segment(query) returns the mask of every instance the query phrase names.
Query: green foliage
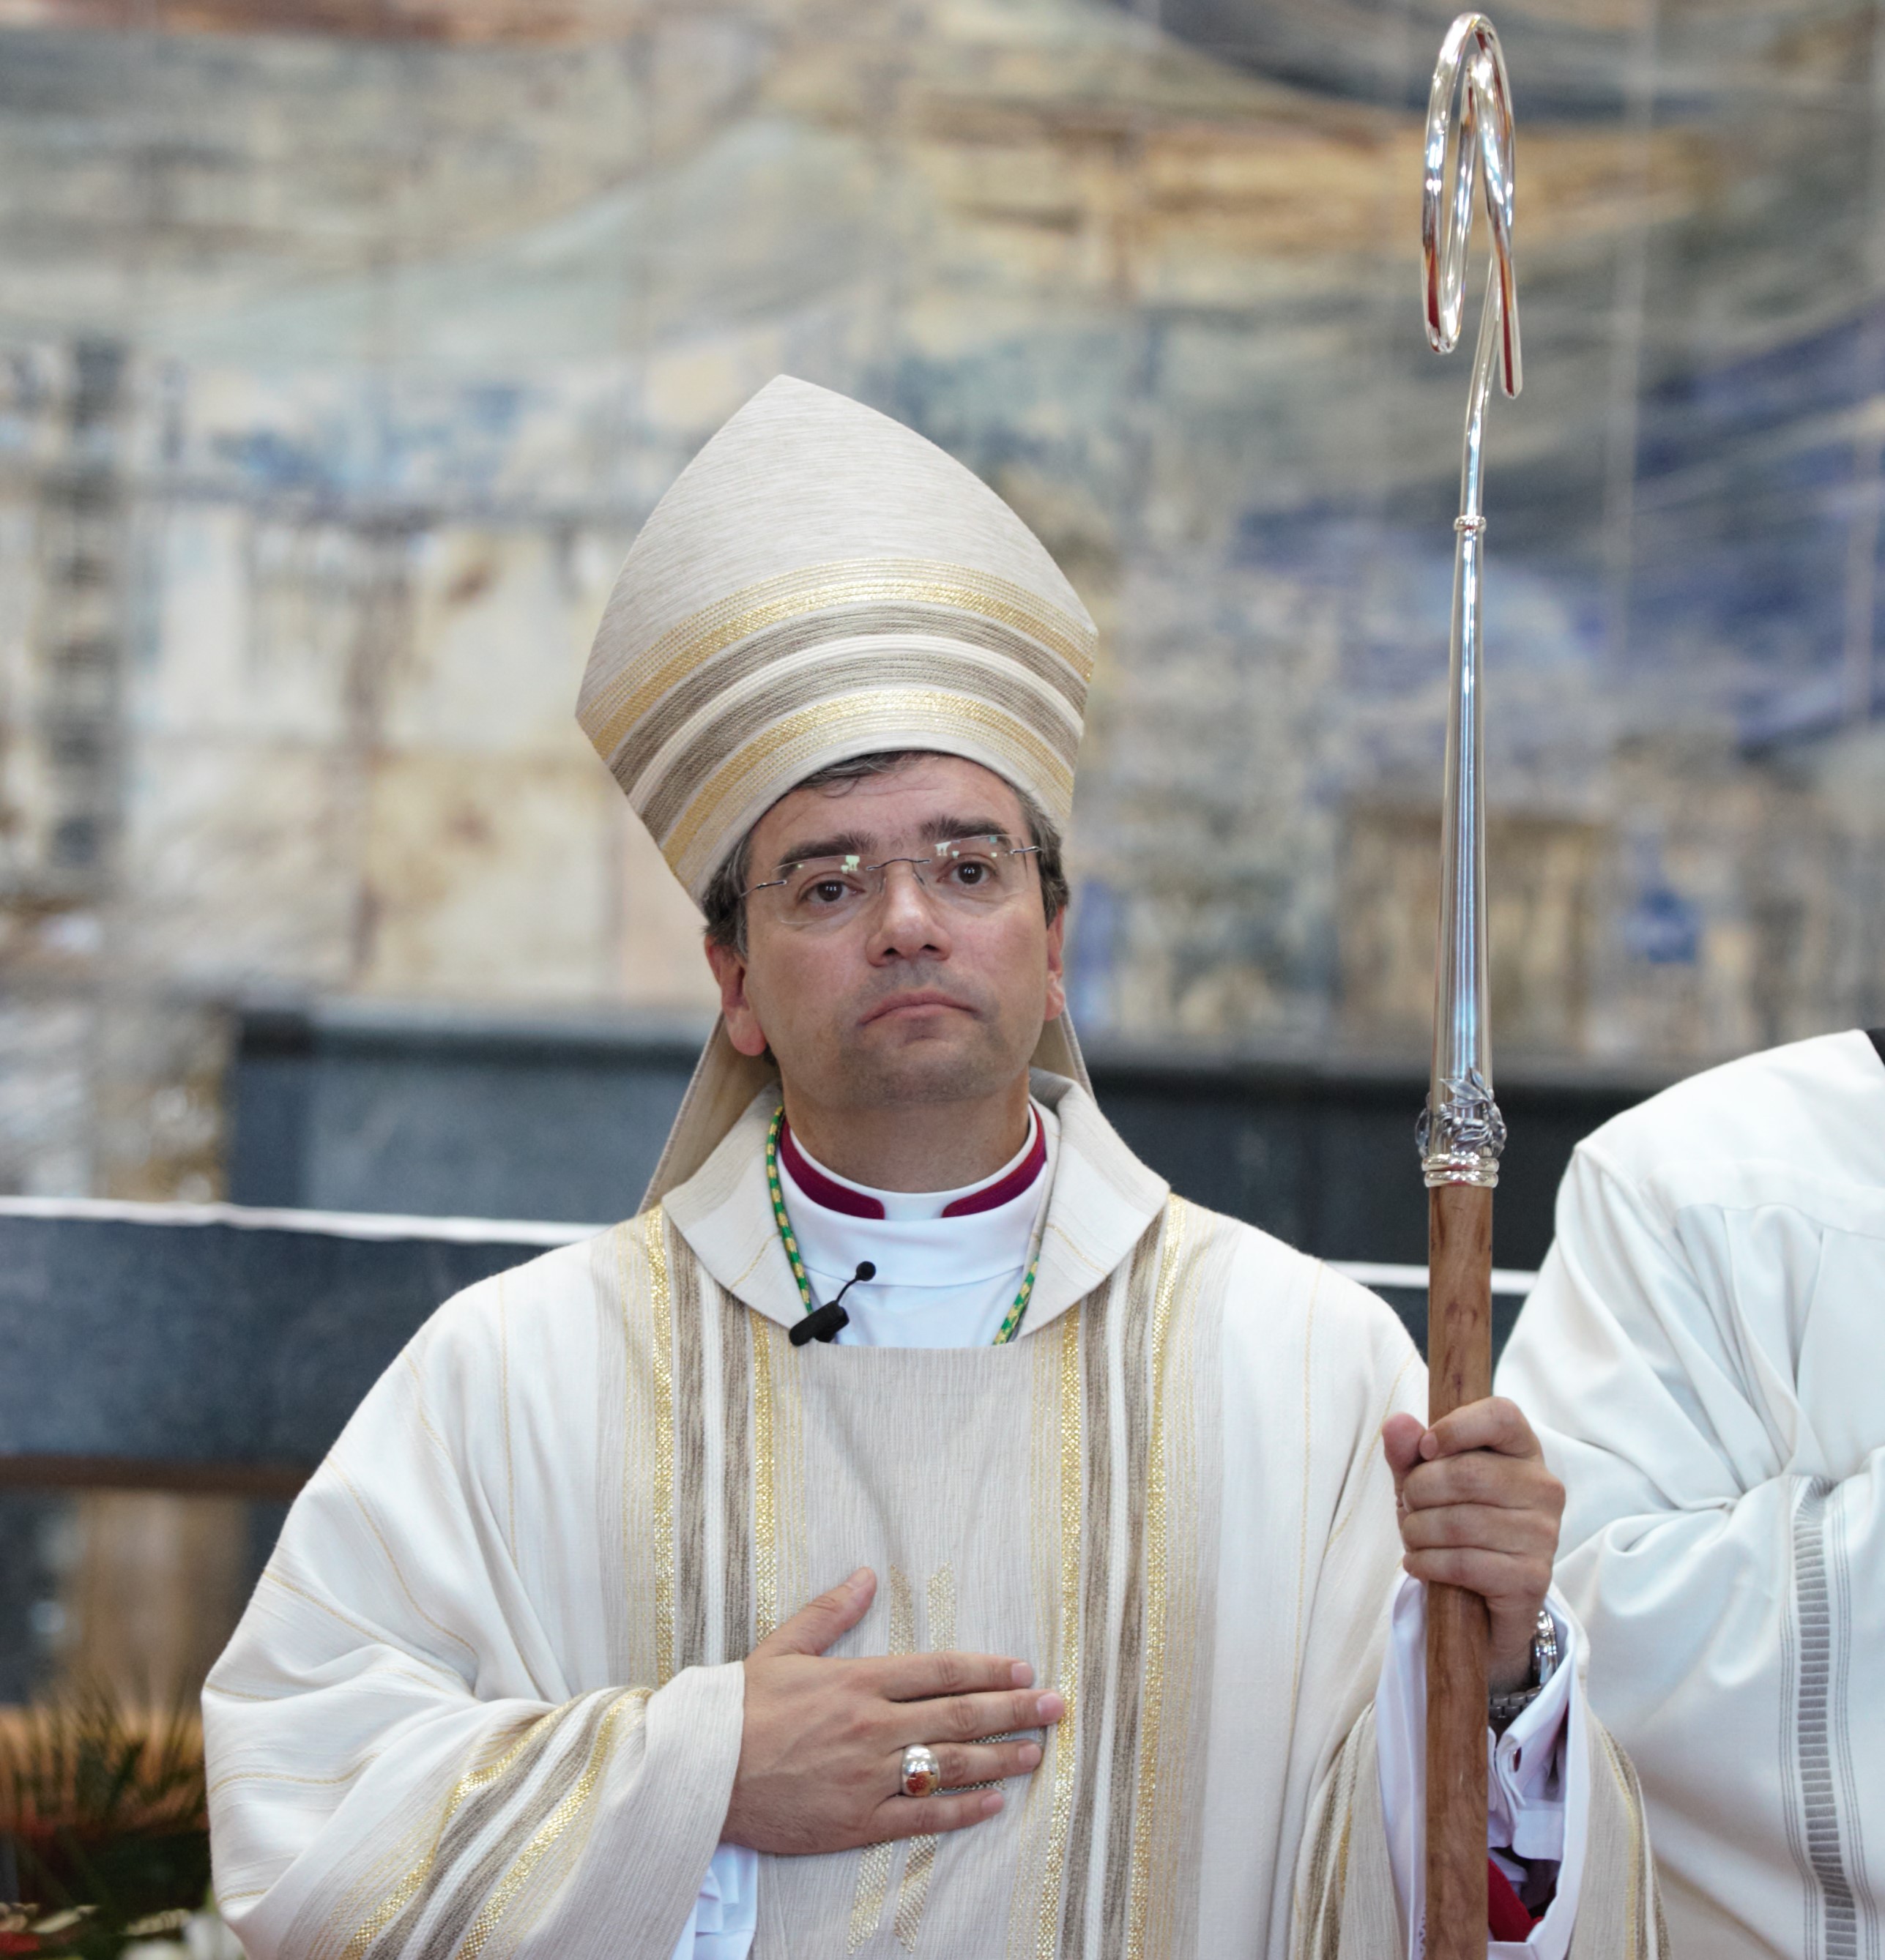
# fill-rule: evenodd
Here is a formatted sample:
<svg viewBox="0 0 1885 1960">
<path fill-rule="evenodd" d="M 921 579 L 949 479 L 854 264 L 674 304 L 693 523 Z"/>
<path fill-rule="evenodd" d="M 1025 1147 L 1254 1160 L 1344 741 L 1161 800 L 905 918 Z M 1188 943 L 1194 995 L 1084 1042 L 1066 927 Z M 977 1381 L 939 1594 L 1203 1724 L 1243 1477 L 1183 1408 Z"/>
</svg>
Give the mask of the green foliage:
<svg viewBox="0 0 1885 1960">
<path fill-rule="evenodd" d="M 0 1936 L 0 1947 L 21 1955 L 72 1955 L 79 1960 L 113 1960 L 129 1939 L 170 1932 L 204 1901 L 209 1882 L 209 1859 L 201 1726 L 193 1711 L 154 1713 L 126 1708 L 103 1690 L 89 1688 L 29 1709 L 0 1711 L 0 1831 L 12 1845 L 20 1892 L 37 1910 Z"/>
</svg>

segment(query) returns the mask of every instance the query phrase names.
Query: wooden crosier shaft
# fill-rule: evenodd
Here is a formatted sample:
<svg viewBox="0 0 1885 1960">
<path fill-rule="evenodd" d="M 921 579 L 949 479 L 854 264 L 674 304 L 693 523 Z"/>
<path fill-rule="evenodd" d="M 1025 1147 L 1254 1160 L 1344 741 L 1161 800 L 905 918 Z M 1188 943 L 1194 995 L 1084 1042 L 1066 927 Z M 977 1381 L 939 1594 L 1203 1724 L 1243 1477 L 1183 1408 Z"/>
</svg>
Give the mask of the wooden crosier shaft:
<svg viewBox="0 0 1885 1960">
<path fill-rule="evenodd" d="M 1489 1641 L 1487 1608 L 1479 1594 L 1437 1583 L 1428 1587 L 1426 1825 L 1426 1960 L 1484 1960 L 1487 1938 L 1487 1774 L 1485 1742 Z M 1491 1292 L 1492 1191 L 1485 1188 L 1454 1183 L 1429 1192 L 1429 1424 L 1461 1405 L 1490 1395 L 1492 1386 Z"/>
</svg>

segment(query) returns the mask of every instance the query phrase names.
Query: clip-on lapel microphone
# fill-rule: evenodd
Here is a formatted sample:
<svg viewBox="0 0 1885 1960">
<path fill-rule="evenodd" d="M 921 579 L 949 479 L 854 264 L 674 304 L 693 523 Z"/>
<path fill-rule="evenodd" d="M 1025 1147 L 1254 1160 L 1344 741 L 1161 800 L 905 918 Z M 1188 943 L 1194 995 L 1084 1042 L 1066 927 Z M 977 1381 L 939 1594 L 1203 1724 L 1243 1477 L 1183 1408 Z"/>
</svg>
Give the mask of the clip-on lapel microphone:
<svg viewBox="0 0 1885 1960">
<path fill-rule="evenodd" d="M 868 1261 L 860 1262 L 851 1279 L 846 1281 L 833 1300 L 814 1309 L 788 1329 L 790 1341 L 796 1347 L 801 1347 L 814 1339 L 828 1343 L 834 1340 L 841 1329 L 849 1324 L 849 1316 L 840 1303 L 852 1285 L 874 1279 L 876 1268 Z"/>
</svg>

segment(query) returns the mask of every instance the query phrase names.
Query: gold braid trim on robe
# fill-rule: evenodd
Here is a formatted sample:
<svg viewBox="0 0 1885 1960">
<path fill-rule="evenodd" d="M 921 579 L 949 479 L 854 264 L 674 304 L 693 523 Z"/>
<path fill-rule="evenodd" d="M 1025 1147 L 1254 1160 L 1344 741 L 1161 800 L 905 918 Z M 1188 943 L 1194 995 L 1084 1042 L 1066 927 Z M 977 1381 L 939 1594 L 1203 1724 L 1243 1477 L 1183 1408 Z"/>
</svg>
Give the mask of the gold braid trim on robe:
<svg viewBox="0 0 1885 1960">
<path fill-rule="evenodd" d="M 1196 1861 L 1196 1762 L 1201 1752 L 1199 1588 L 1209 1583 L 1188 1526 L 1200 1515 L 1199 1387 L 1212 1379 L 1197 1369 L 1200 1297 L 1229 1246 L 1228 1223 L 1173 1198 L 1161 1207 L 1128 1261 L 1040 1339 L 1052 1365 L 1037 1373 L 1025 1346 L 963 1358 L 966 1367 L 1014 1371 L 1034 1431 L 1034 1515 L 1052 1520 L 1043 1677 L 1060 1681 L 1071 1703 L 1040 1772 L 1020 1791 L 1020 1844 L 975 1882 L 986 1886 L 1012 1859 L 1011 1949 L 1040 1960 L 1082 1952 L 1096 1922 L 1105 1951 L 1130 1955 L 1189 1952 L 1196 1936 L 1187 1877 Z M 689 1429 L 751 1438 L 751 1454 L 734 1453 L 719 1483 L 726 1540 L 753 1548 L 758 1593 L 729 1584 L 705 1642 L 705 1658 L 744 1653 L 773 1617 L 788 1618 L 829 1576 L 803 1570 L 804 1519 L 845 1484 L 862 1540 L 906 1530 L 870 1494 L 883 1482 L 853 1453 L 815 1472 L 804 1462 L 807 1434 L 862 1436 L 870 1421 L 833 1382 L 845 1351 L 791 1348 L 779 1328 L 718 1288 L 683 1236 L 662 1234 L 666 1284 L 676 1320 L 667 1392 L 676 1410 L 676 1500 L 662 1527 L 673 1532 L 678 1599 L 708 1562 L 702 1532 L 710 1505 L 683 1501 Z M 828 1927 L 839 1952 L 918 1949 L 941 1884 L 956 1891 L 998 1840 L 985 1833 L 982 1857 L 965 1861 L 968 1839 L 880 1845 L 824 1860 L 768 1863 L 762 1874 L 763 1912 L 789 1888 L 797 1924 Z M 956 1576 L 951 1562 L 901 1547 L 882 1558 L 880 1602 L 859 1631 L 859 1652 L 909 1652 L 915 1591 L 948 1606 L 936 1619 L 954 1621 Z M 715 1382 L 682 1315 L 718 1325 L 724 1362 Z M 986 1403 L 986 1419 L 1009 1423 L 1005 1397 Z M 702 1658 L 681 1640 L 677 1659 Z"/>
<path fill-rule="evenodd" d="M 1377 1768 L 1375 1716 L 1371 1705 L 1357 1722 L 1330 1769 L 1310 1815 L 1298 1872 L 1291 1960 L 1402 1960 L 1407 1949 L 1396 1898 Z M 1594 1717 L 1587 1717 L 1590 1795 L 1584 1872 L 1568 1960 L 1666 1960 L 1670 1952 L 1638 1778 L 1628 1758 Z"/>
<path fill-rule="evenodd" d="M 586 1811 L 613 1735 L 640 1721 L 650 1691 L 629 1689 L 584 1695 L 529 1723 L 521 1733 L 482 1747 L 430 1825 L 395 1847 L 390 1860 L 409 1866 L 362 1920 L 347 1931 L 344 1946 L 333 1933 L 314 1949 L 316 1954 L 337 1950 L 341 1960 L 476 1960 L 507 1951 L 515 1939 L 498 1938 L 511 1908 L 527 1905 L 540 1884 L 552 1885 L 586 1834 Z"/>
</svg>

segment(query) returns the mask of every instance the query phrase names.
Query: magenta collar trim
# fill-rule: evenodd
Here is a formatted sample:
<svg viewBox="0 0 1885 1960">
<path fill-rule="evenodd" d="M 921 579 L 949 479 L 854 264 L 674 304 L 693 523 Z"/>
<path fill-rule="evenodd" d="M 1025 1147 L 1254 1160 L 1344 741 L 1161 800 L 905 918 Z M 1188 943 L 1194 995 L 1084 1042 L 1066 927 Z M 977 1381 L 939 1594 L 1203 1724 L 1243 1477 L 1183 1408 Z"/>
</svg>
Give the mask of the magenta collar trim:
<svg viewBox="0 0 1885 1960">
<path fill-rule="evenodd" d="M 834 1180 L 812 1165 L 794 1144 L 788 1121 L 782 1120 L 778 1151 L 794 1183 L 810 1200 L 830 1211 L 855 1217 L 882 1220 L 887 1214 L 880 1199 Z M 993 1210 L 1017 1198 L 1039 1179 L 1046 1163 L 1046 1147 L 1043 1128 L 1037 1114 L 1030 1110 L 1033 1142 L 1025 1157 L 1013 1169 L 949 1204 L 941 1215 L 946 1217 L 966 1217 Z"/>
</svg>

